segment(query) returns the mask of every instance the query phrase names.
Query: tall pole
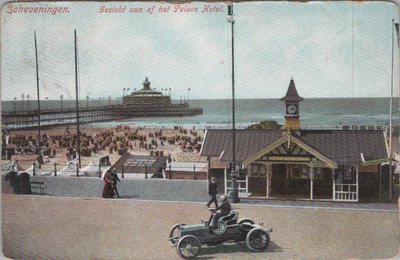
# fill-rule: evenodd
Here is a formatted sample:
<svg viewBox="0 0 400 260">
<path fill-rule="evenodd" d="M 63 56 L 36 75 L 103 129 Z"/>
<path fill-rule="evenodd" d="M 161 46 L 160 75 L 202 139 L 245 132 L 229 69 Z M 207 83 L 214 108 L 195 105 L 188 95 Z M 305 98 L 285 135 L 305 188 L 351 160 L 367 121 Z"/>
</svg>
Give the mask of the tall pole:
<svg viewBox="0 0 400 260">
<path fill-rule="evenodd" d="M 236 203 L 240 202 L 238 194 L 237 182 L 236 161 L 236 140 L 235 117 L 235 82 L 234 71 L 235 73 L 234 66 L 234 22 L 235 24 L 233 13 L 233 6 L 231 3 L 228 7 L 228 15 L 227 20 L 231 25 L 231 54 L 232 62 L 231 60 L 232 70 L 232 156 L 231 171 L 230 178 L 231 176 L 232 185 L 228 197 L 232 203 Z"/>
<path fill-rule="evenodd" d="M 392 200 L 392 174 L 393 176 L 392 170 L 393 172 L 392 165 L 392 129 L 393 113 L 392 109 L 393 103 L 393 94 L 394 64 L 394 36 L 395 26 L 394 19 L 392 19 L 392 57 L 391 64 L 392 68 L 391 75 L 391 83 L 390 100 L 390 104 L 389 133 L 389 200 Z"/>
<path fill-rule="evenodd" d="M 399 23 L 395 23 L 395 27 L 397 36 L 397 45 L 399 51 L 400 49 L 399 50 L 400 47 L 400 25 Z M 397 114 L 398 112 L 399 118 L 398 124 L 399 128 L 399 132 L 400 130 L 400 99 L 399 97 L 398 109 Z M 400 131 L 399 133 L 399 138 L 398 140 L 400 144 Z M 400 55 L 398 55 L 399 56 L 400 58 Z M 400 80 L 398 83 L 399 84 Z M 400 92 L 399 95 L 400 97 Z M 399 67 L 400 69 L 400 66 Z M 400 88 L 399 89 L 400 91 Z"/>
<path fill-rule="evenodd" d="M 41 120 L 40 113 L 40 95 L 39 84 L 39 80 L 38 61 L 37 44 L 36 35 L 36 31 L 34 31 L 35 48 L 35 52 L 36 70 L 37 88 L 37 98 L 38 116 L 38 140 L 39 154 L 40 152 L 41 135 L 40 124 Z"/>
<path fill-rule="evenodd" d="M 77 43 L 76 28 L 74 31 L 75 55 L 75 73 L 76 101 L 76 114 L 77 134 L 77 145 L 78 163 L 78 167 L 81 168 L 81 163 L 80 144 L 80 133 L 79 114 L 79 103 L 78 84 L 78 62 L 77 47 Z"/>
</svg>

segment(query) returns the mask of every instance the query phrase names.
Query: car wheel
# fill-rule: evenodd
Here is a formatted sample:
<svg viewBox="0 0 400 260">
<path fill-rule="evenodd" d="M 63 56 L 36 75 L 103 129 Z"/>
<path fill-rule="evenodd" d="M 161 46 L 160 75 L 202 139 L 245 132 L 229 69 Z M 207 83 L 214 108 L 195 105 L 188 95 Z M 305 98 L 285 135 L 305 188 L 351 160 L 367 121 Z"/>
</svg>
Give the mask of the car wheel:
<svg viewBox="0 0 400 260">
<path fill-rule="evenodd" d="M 192 235 L 187 235 L 183 237 L 179 240 L 179 241 L 176 248 L 179 256 L 185 259 L 195 258 L 199 253 L 201 246 L 201 244 L 198 238 Z"/>
<path fill-rule="evenodd" d="M 179 241 L 180 235 L 180 230 L 181 226 L 186 225 L 180 223 L 175 225 L 170 229 L 169 238 L 172 244 L 174 245 Z"/>
<path fill-rule="evenodd" d="M 251 230 L 250 231 L 246 237 L 246 244 L 249 249 L 253 251 L 262 251 L 266 250 L 269 245 L 270 241 L 270 237 L 267 231 L 261 228 L 255 228 Z"/>
</svg>

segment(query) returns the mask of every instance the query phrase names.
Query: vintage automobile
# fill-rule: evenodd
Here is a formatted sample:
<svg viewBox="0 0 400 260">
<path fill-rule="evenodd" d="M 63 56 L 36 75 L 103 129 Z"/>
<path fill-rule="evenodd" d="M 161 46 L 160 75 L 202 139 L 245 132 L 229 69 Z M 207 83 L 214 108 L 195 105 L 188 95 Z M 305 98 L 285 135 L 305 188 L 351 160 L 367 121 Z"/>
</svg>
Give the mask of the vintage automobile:
<svg viewBox="0 0 400 260">
<path fill-rule="evenodd" d="M 267 230 L 261 227 L 262 223 L 256 225 L 253 220 L 246 218 L 237 221 L 238 215 L 238 211 L 231 211 L 229 215 L 222 217 L 218 220 L 217 228 L 213 229 L 209 229 L 209 221 L 203 221 L 199 224 L 176 224 L 171 228 L 168 240 L 171 242 L 172 246 L 176 246 L 176 249 L 179 256 L 183 258 L 194 258 L 199 254 L 201 246 L 205 244 L 208 245 L 215 245 L 230 241 L 245 241 L 248 248 L 253 251 L 262 251 L 266 250 L 270 242 L 270 237 L 269 233 L 272 232 L 272 229 Z M 208 209 L 212 212 L 213 212 L 213 209 Z"/>
</svg>

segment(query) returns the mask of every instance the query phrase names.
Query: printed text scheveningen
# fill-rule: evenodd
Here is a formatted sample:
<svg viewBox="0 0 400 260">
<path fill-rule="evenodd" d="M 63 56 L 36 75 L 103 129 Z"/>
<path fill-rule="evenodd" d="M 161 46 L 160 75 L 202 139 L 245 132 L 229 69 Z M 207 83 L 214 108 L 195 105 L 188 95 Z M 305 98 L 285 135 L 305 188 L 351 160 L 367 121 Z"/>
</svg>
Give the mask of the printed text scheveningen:
<svg viewBox="0 0 400 260">
<path fill-rule="evenodd" d="M 47 7 L 49 6 L 41 7 L 37 7 L 27 6 L 22 4 L 16 5 L 12 4 L 8 4 L 6 9 L 8 14 L 18 13 L 22 13 L 43 14 L 49 14 L 54 15 L 64 13 L 69 13 L 70 11 L 68 7 Z"/>
</svg>

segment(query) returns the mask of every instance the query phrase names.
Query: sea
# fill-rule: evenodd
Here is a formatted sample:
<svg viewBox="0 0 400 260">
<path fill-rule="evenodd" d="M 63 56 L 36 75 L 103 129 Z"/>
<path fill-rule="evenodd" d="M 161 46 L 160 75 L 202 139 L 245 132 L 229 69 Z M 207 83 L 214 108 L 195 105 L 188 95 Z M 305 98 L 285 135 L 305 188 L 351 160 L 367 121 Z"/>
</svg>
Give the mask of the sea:
<svg viewBox="0 0 400 260">
<path fill-rule="evenodd" d="M 341 129 L 343 125 L 374 126 L 382 126 L 389 125 L 390 117 L 390 98 L 308 98 L 301 102 L 299 107 L 301 127 L 305 129 Z M 190 107 L 203 108 L 203 114 L 189 117 L 164 117 L 134 118 L 123 120 L 92 123 L 87 126 L 99 127 L 103 126 L 105 127 L 123 125 L 156 128 L 179 126 L 187 128 L 231 128 L 233 120 L 232 115 L 232 100 L 228 99 L 211 99 L 207 100 L 189 100 Z M 237 99 L 235 102 L 235 127 L 239 129 L 257 123 L 268 120 L 275 121 L 279 124 L 284 124 L 285 107 L 283 103 L 277 99 Z M 2 101 L 2 110 L 7 112 L 18 111 L 26 111 L 29 109 L 36 109 L 36 105 L 37 101 L 33 100 L 28 101 L 15 100 L 17 101 Z M 61 100 L 42 100 L 40 108 L 45 109 L 74 108 L 75 104 L 75 100 L 63 100 L 61 105 Z M 108 100 L 100 99 L 98 100 L 80 100 L 80 107 L 90 107 L 120 104 L 121 100 Z M 393 126 L 399 126 L 399 105 L 400 99 L 397 97 L 393 99 Z M 173 103 L 177 104 L 180 102 L 175 100 Z"/>
</svg>

